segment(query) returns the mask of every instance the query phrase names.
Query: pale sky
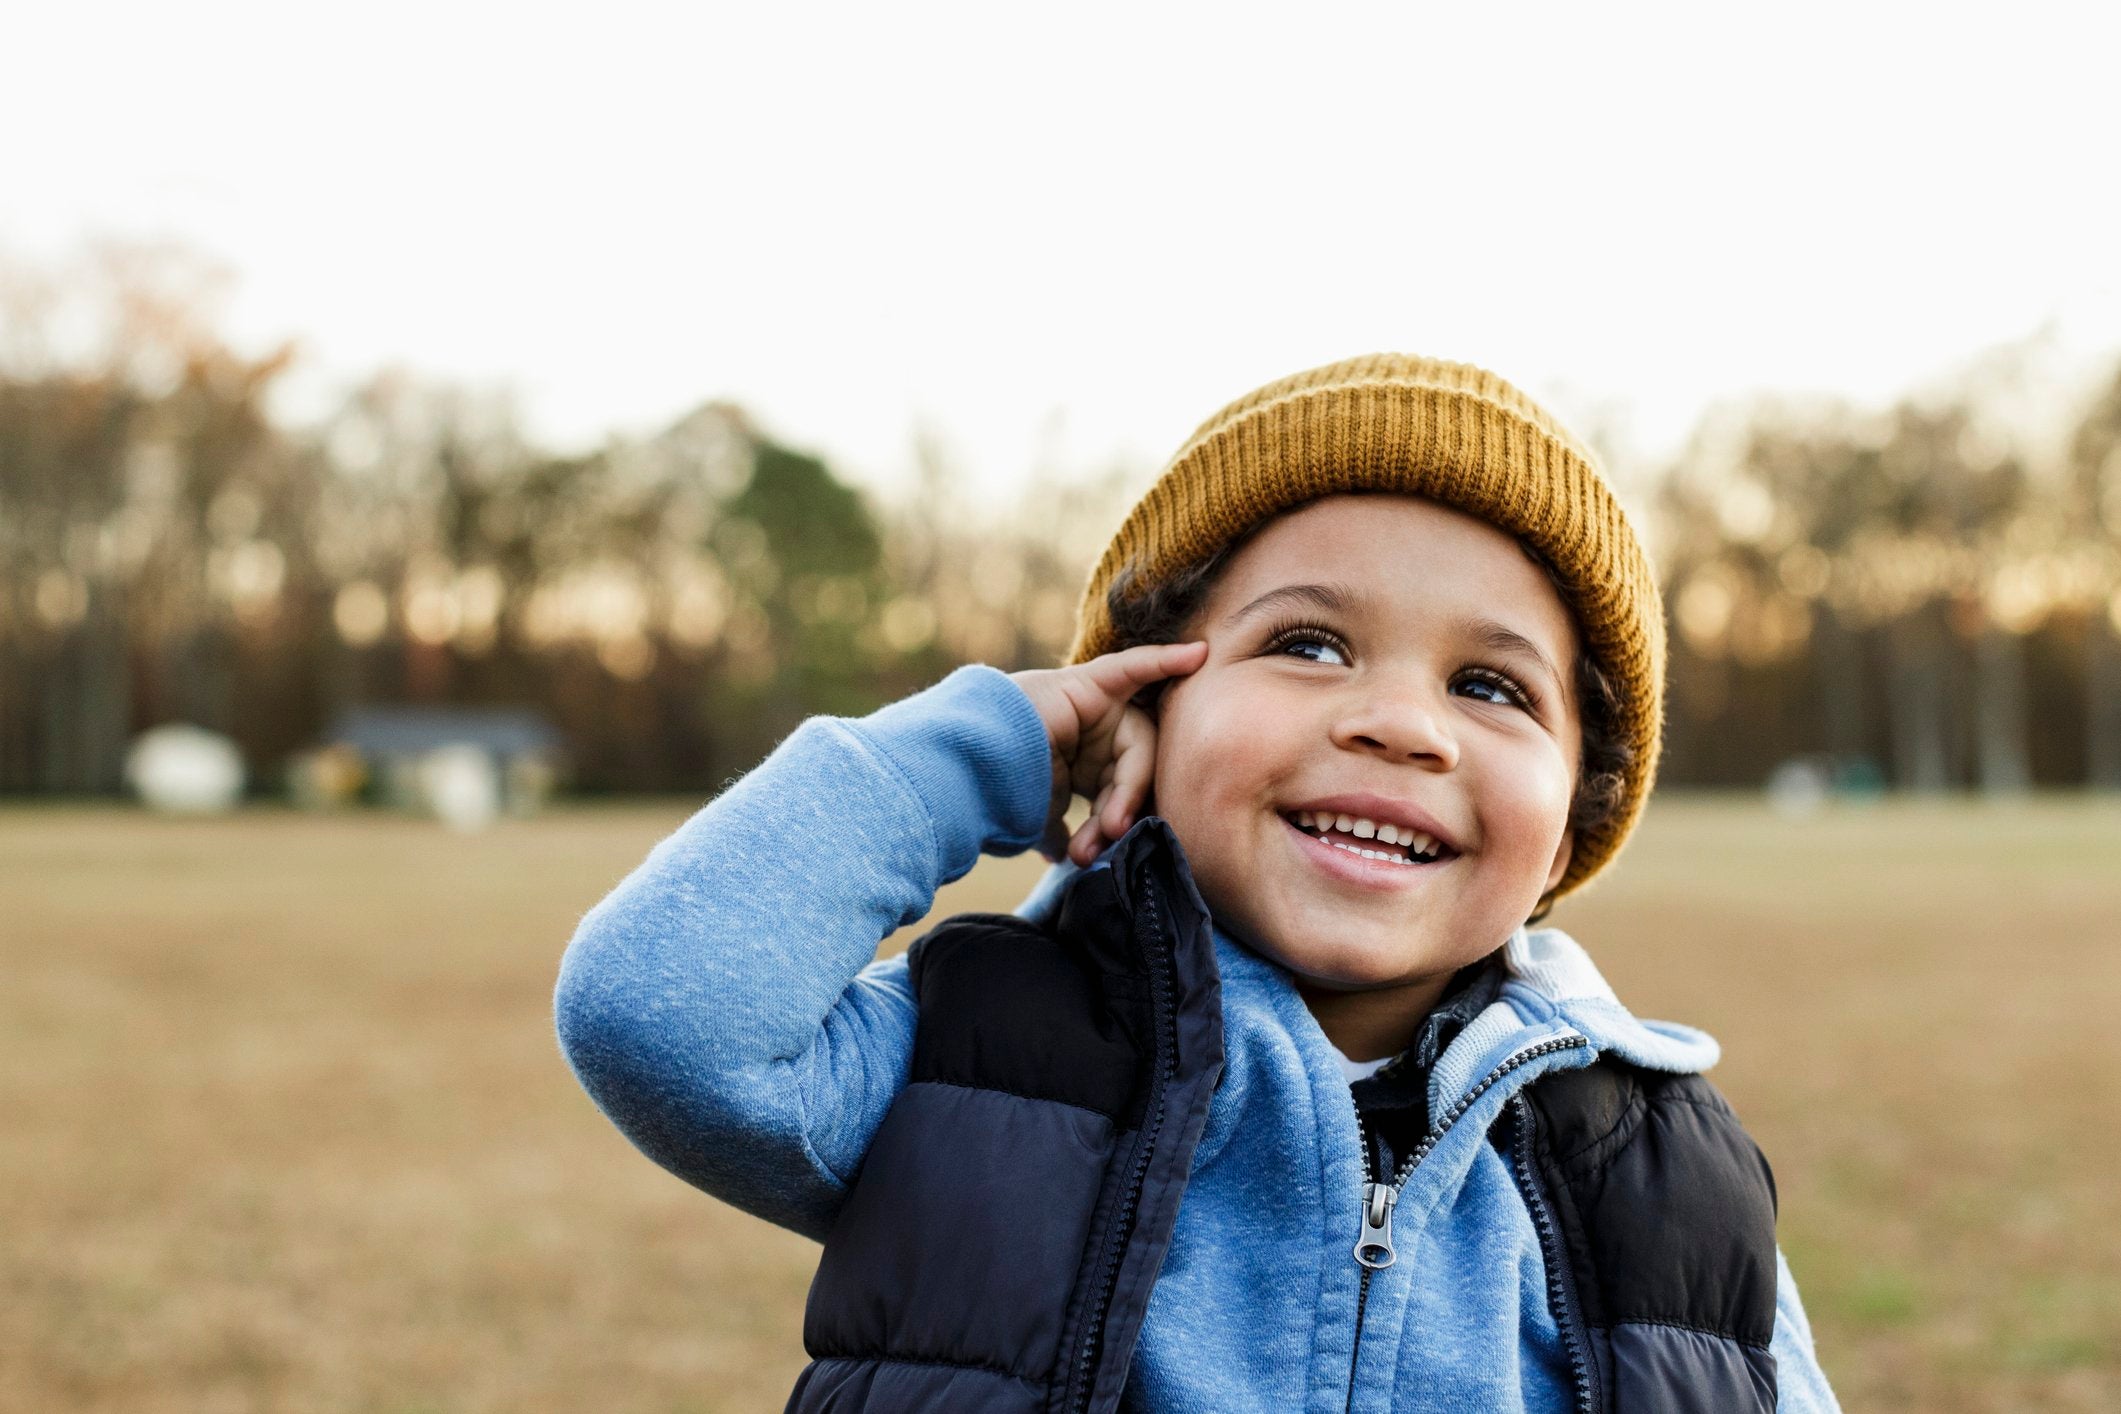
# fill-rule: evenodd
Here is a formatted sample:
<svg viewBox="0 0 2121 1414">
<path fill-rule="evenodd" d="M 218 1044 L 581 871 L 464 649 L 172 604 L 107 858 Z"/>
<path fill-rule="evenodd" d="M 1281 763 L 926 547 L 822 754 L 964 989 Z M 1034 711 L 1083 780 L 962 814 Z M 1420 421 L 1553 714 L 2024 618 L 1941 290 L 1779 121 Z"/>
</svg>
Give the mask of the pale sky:
<svg viewBox="0 0 2121 1414">
<path fill-rule="evenodd" d="M 743 402 L 773 431 L 875 486 L 903 475 L 915 426 L 932 425 L 991 496 L 1019 495 L 1038 469 L 1069 476 L 1125 457 L 1151 470 L 1220 403 L 1272 377 L 1354 353 L 1393 347 L 1486 364 L 1569 415 L 1625 413 L 1631 442 L 1651 454 L 1675 445 L 1705 404 L 1753 388 L 1833 392 L 1876 403 L 2044 325 L 2087 362 L 2121 351 L 2121 213 L 2112 7 L 1287 5 L 482 5 L 361 3 L 14 6 L 0 70 L 0 255 L 48 261 L 95 235 L 175 237 L 221 259 L 236 276 L 223 324 L 245 348 L 297 335 L 308 355 L 287 412 L 297 418 L 378 364 L 515 389 L 533 432 L 563 448 L 651 431 L 711 396 Z"/>
</svg>

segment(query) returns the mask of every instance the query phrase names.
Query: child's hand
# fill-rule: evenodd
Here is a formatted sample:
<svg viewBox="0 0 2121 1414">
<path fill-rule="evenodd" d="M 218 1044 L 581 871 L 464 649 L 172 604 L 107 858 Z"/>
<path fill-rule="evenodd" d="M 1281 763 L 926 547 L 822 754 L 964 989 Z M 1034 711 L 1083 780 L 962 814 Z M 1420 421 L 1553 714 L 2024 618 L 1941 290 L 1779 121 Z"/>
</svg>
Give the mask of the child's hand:
<svg viewBox="0 0 2121 1414">
<path fill-rule="evenodd" d="M 1064 856 L 1083 866 L 1091 863 L 1107 844 L 1123 836 L 1153 785 L 1156 726 L 1147 713 L 1131 701 L 1142 687 L 1198 669 L 1207 658 L 1205 640 L 1181 644 L 1141 645 L 1066 668 L 1023 671 L 1010 675 L 1032 701 L 1046 727 L 1052 748 L 1053 794 L 1040 852 L 1055 863 Z M 1094 799 L 1089 818 L 1068 838 L 1063 818 L 1075 794 Z"/>
</svg>

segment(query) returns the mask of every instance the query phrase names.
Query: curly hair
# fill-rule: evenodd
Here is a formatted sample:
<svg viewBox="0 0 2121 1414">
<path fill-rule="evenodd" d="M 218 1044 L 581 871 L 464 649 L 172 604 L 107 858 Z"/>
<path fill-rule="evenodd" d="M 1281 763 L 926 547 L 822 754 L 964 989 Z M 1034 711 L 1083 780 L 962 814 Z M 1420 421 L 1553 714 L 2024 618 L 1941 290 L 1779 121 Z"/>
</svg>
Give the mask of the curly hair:
<svg viewBox="0 0 2121 1414">
<path fill-rule="evenodd" d="M 1581 737 L 1580 763 L 1567 821 L 1579 836 L 1612 820 L 1621 807 L 1634 751 L 1617 726 L 1617 694 L 1612 678 L 1589 651 L 1577 652 L 1573 674 Z M 1138 565 L 1121 569 L 1106 595 L 1115 638 L 1113 652 L 1141 644 L 1177 642 L 1203 607 L 1230 560 L 1269 522 L 1262 522 L 1208 557 L 1168 576 L 1136 597 L 1127 595 L 1138 575 Z M 1570 601 L 1569 591 L 1550 562 L 1530 545 L 1518 539 L 1519 549 L 1546 573 L 1565 605 Z M 1160 701 L 1166 681 L 1143 688 L 1134 701 L 1152 713 Z M 1550 891 L 1526 921 L 1529 925 L 1544 920 L 1555 900 Z"/>
</svg>

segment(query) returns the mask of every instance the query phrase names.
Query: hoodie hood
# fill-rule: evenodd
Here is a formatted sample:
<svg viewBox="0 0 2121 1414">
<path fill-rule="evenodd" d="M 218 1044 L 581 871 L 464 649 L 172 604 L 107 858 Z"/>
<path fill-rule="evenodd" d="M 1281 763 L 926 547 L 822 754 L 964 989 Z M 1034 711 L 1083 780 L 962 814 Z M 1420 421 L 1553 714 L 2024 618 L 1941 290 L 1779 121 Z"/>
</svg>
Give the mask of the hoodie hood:
<svg viewBox="0 0 2121 1414">
<path fill-rule="evenodd" d="M 1706 1072 L 1720 1059 L 1720 1046 L 1706 1031 L 1679 1023 L 1636 1018 L 1619 1000 L 1587 952 L 1572 936 L 1557 928 L 1521 929 L 1504 944 L 1503 957 L 1508 976 L 1502 996 L 1528 1015 L 1541 1006 L 1549 1006 L 1602 1052 L 1615 1054 L 1642 1068 L 1682 1074 Z"/>
</svg>

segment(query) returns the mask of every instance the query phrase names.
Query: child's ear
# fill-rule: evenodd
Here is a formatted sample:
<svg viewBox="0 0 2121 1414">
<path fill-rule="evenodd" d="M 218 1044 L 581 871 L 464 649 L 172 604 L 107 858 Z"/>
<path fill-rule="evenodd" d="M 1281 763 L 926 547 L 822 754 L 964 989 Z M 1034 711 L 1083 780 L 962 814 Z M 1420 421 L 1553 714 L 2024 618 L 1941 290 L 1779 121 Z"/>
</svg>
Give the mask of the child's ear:
<svg viewBox="0 0 2121 1414">
<path fill-rule="evenodd" d="M 1573 854 L 1574 833 L 1573 826 L 1565 828 L 1559 843 L 1541 897 L 1550 895 L 1565 875 Z"/>
</svg>

